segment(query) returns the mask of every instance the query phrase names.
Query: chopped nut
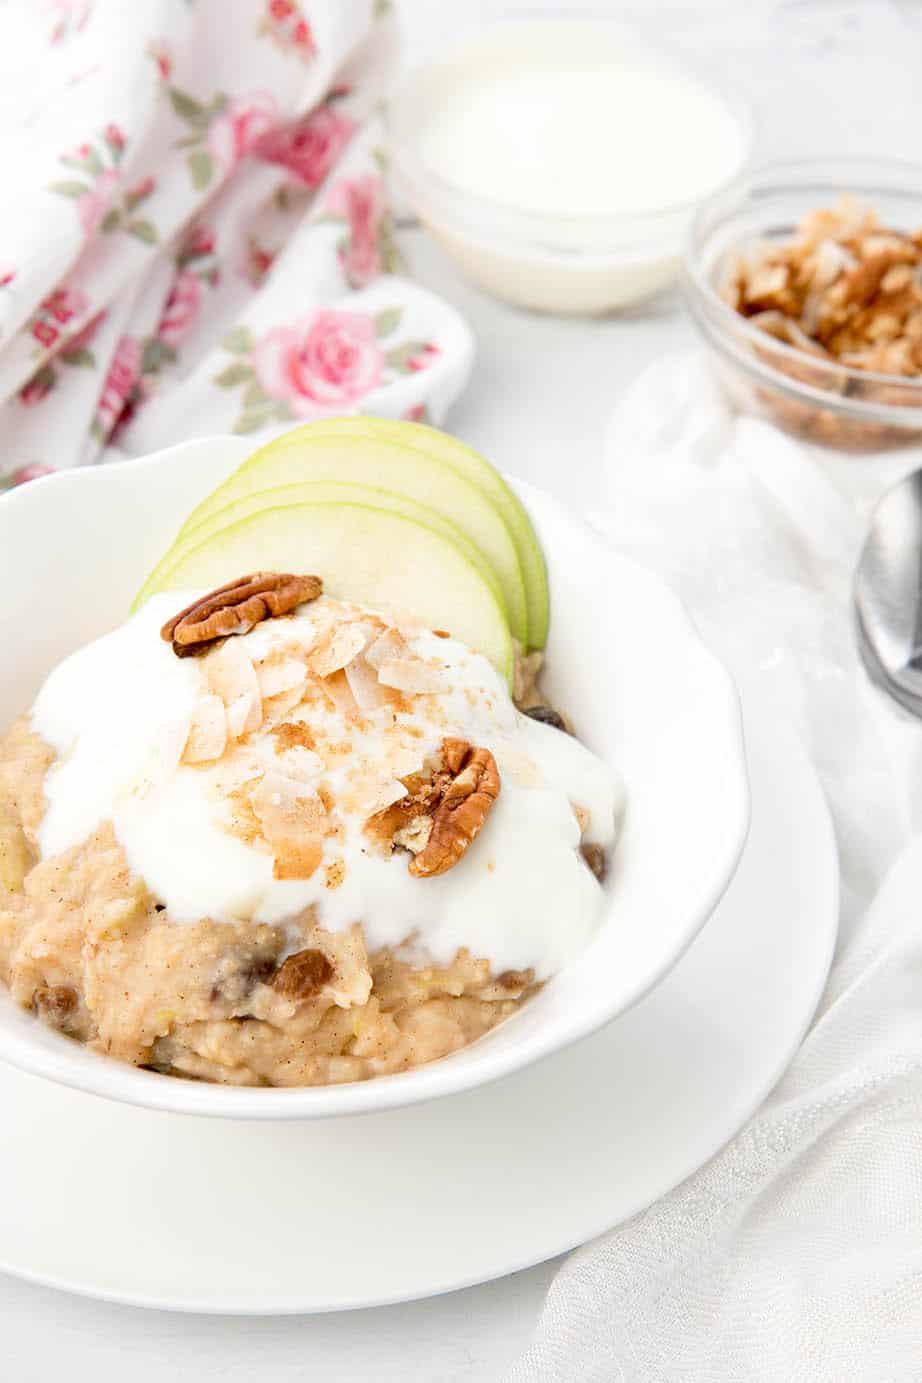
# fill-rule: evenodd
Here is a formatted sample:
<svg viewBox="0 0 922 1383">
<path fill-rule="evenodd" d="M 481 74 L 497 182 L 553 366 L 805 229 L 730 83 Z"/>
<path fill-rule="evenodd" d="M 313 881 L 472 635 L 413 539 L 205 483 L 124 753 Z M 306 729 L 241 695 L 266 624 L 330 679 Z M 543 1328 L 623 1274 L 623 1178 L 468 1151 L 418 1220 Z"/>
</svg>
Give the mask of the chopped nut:
<svg viewBox="0 0 922 1383">
<path fill-rule="evenodd" d="M 413 856 L 408 868 L 415 877 L 430 877 L 447 871 L 462 857 L 478 833 L 500 791 L 500 777 L 493 755 L 486 749 L 473 747 L 464 740 L 446 738 L 442 742 L 439 763 L 428 773 L 414 773 L 402 779 L 405 795 L 368 819 L 365 829 L 368 835 L 389 851 L 399 847 L 409 850 Z"/>
<path fill-rule="evenodd" d="M 394 844 L 407 850 L 414 855 L 419 854 L 429 842 L 433 826 L 433 820 L 431 816 L 425 815 L 416 815 L 406 825 L 395 831 L 393 838 Z"/>
<path fill-rule="evenodd" d="M 771 348 L 755 352 L 769 368 L 832 395 L 849 394 L 871 402 L 907 407 L 919 404 L 918 392 L 898 380 L 919 380 L 922 370 L 922 232 L 911 235 L 882 226 L 874 212 L 845 197 L 834 207 L 809 213 L 789 238 L 748 247 L 731 267 L 721 296 L 758 329 L 811 357 L 808 361 Z M 859 450 L 912 440 L 919 434 L 870 419 L 849 416 L 767 387 L 756 387 L 745 401 L 770 414 L 781 426 L 819 442 Z M 894 383 L 850 380 L 840 367 L 895 377 Z M 779 269 L 787 276 L 783 286 Z"/>
<path fill-rule="evenodd" d="M 272 987 L 282 998 L 301 1001 L 310 998 L 331 979 L 334 973 L 334 968 L 327 956 L 318 949 L 305 949 L 288 957 L 279 968 L 272 981 Z"/>
<path fill-rule="evenodd" d="M 500 792 L 500 777 L 494 757 L 487 749 L 473 747 L 463 740 L 445 739 L 442 748 L 447 771 L 451 777 L 432 816 L 432 829 L 425 847 L 410 860 L 409 871 L 415 877 L 431 877 L 446 872 L 462 858 L 480 830 Z"/>
<path fill-rule="evenodd" d="M 739 257 L 730 274 L 724 294 L 733 307 L 767 333 L 827 360 L 849 356 L 849 363 L 869 369 L 864 349 L 881 341 L 896 342 L 905 330 L 906 321 L 922 308 L 922 245 L 904 234 L 882 229 L 874 214 L 845 199 L 836 208 L 809 214 L 791 238 L 752 247 Z M 918 375 L 922 371 L 908 356 L 891 353 L 885 362 L 887 372 Z M 802 291 L 794 294 L 787 286 L 795 282 Z M 822 381 L 804 380 L 824 387 Z"/>
<path fill-rule="evenodd" d="M 263 620 L 287 614 L 301 604 L 316 599 L 323 591 L 320 577 L 258 572 L 227 583 L 182 610 L 162 627 L 161 637 L 172 644 L 174 653 L 181 657 L 195 655 L 204 651 L 219 639 L 247 632 Z"/>
</svg>

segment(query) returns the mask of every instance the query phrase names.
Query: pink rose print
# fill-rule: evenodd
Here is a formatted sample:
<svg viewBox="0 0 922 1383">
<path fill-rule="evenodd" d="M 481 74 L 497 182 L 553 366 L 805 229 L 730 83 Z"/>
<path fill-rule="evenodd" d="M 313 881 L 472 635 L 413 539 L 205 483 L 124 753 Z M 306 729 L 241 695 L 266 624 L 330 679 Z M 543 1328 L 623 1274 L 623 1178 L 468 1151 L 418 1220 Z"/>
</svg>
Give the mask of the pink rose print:
<svg viewBox="0 0 922 1383">
<path fill-rule="evenodd" d="M 49 349 L 59 342 L 64 333 L 61 329 L 74 319 L 84 314 L 89 305 L 89 300 L 81 292 L 65 288 L 61 288 L 54 291 L 40 303 L 29 323 L 29 329 L 34 339 L 44 348 Z"/>
<path fill-rule="evenodd" d="M 142 346 L 140 341 L 131 337 L 123 336 L 119 340 L 108 370 L 97 405 L 96 414 L 91 430 L 96 439 L 103 440 L 111 433 L 123 410 L 125 403 L 133 391 L 141 370 Z"/>
<path fill-rule="evenodd" d="M 201 257 L 214 253 L 216 245 L 215 235 L 211 230 L 201 223 L 197 223 L 190 228 L 184 243 L 183 253 L 190 258 Z"/>
<path fill-rule="evenodd" d="M 294 326 L 274 328 L 255 344 L 251 362 L 258 381 L 268 396 L 285 402 L 296 416 L 310 416 L 320 410 L 347 406 L 380 384 L 385 362 L 377 343 L 374 320 L 358 313 L 326 309 Z"/>
<path fill-rule="evenodd" d="M 328 213 L 347 222 L 350 231 L 339 245 L 339 258 L 348 282 L 352 287 L 362 287 L 382 271 L 381 241 L 386 205 L 381 179 L 370 173 L 356 179 L 343 179 L 334 184 L 327 202 Z"/>
<path fill-rule="evenodd" d="M 125 203 L 129 210 L 133 208 L 153 194 L 156 189 L 156 179 L 151 175 L 147 175 L 139 182 L 130 188 L 125 195 Z"/>
<path fill-rule="evenodd" d="M 259 28 L 259 33 L 268 35 L 282 50 L 292 51 L 303 59 L 310 59 L 316 54 L 316 47 L 310 25 L 295 0 L 269 0 L 264 19 Z"/>
<path fill-rule="evenodd" d="M 173 63 L 173 57 L 172 46 L 169 40 L 165 38 L 158 38 L 150 41 L 147 47 L 147 55 L 155 62 L 161 80 L 168 81 L 172 73 Z"/>
<path fill-rule="evenodd" d="M 418 403 L 407 408 L 401 416 L 405 420 L 426 423 L 430 422 L 430 416 L 427 407 L 425 403 Z"/>
<path fill-rule="evenodd" d="M 51 391 L 56 381 L 55 375 L 51 367 L 46 365 L 41 368 L 22 388 L 19 392 L 20 402 L 27 407 L 31 407 L 41 402 Z"/>
<path fill-rule="evenodd" d="M 247 243 L 242 268 L 243 275 L 252 286 L 259 287 L 263 282 L 271 269 L 276 257 L 277 252 L 269 250 L 262 246 L 254 236 L 250 236 Z"/>
<path fill-rule="evenodd" d="M 40 305 L 41 309 L 53 317 L 55 321 L 63 325 L 68 323 L 75 317 L 81 315 L 85 310 L 89 301 L 83 293 L 76 290 L 62 288 L 53 291 Z"/>
<path fill-rule="evenodd" d="M 76 201 L 77 209 L 83 230 L 85 240 L 89 240 L 102 222 L 115 198 L 120 179 L 117 171 L 107 170 L 100 174 L 93 185 L 86 190 Z"/>
<path fill-rule="evenodd" d="M 92 11 L 92 0 L 51 0 L 47 7 L 55 18 L 49 37 L 50 45 L 57 45 L 73 34 L 82 31 Z"/>
<path fill-rule="evenodd" d="M 439 348 L 431 343 L 422 343 L 416 353 L 408 357 L 406 363 L 407 370 L 411 372 L 417 372 L 425 369 L 434 363 L 441 353 Z"/>
<path fill-rule="evenodd" d="M 0 287 L 6 287 L 14 281 L 16 274 L 15 270 L 11 269 L 0 269 Z"/>
<path fill-rule="evenodd" d="M 254 151 L 257 157 L 285 168 L 300 182 L 313 189 L 321 184 L 350 140 L 355 128 L 355 123 L 328 103 L 319 107 L 304 119 L 286 128 L 274 130 L 260 139 Z"/>
<path fill-rule="evenodd" d="M 261 138 L 273 129 L 277 118 L 277 104 L 271 93 L 263 92 L 243 98 L 233 98 L 221 113 L 216 116 L 209 126 L 207 142 L 208 151 L 214 160 L 226 169 L 230 169 L 238 160 L 251 151 Z"/>
<path fill-rule="evenodd" d="M 195 273 L 185 269 L 179 272 L 174 281 L 157 330 L 157 337 L 175 349 L 192 331 L 200 314 L 203 291 L 201 281 Z"/>
<path fill-rule="evenodd" d="M 126 148 L 126 136 L 118 125 L 110 122 L 93 142 L 85 142 L 70 153 L 61 155 L 59 161 L 70 172 L 68 177 L 47 185 L 50 192 L 74 200 L 86 243 L 99 229 L 104 233 L 123 231 L 148 245 L 157 244 L 159 238 L 156 226 L 149 220 L 135 214 L 139 205 L 153 195 L 156 188 L 156 179 L 149 174 L 121 195 L 120 165 Z"/>
<path fill-rule="evenodd" d="M 396 305 L 384 307 L 373 316 L 336 309 L 323 309 L 297 323 L 273 328 L 256 340 L 248 325 L 234 326 L 221 343 L 232 358 L 212 381 L 223 389 L 243 387 L 242 407 L 232 429 L 238 433 L 252 433 L 273 423 L 299 417 L 319 417 L 350 409 L 373 389 L 411 371 L 410 361 L 428 357 L 429 344 L 413 337 L 395 342 L 403 321 L 403 308 Z"/>
</svg>

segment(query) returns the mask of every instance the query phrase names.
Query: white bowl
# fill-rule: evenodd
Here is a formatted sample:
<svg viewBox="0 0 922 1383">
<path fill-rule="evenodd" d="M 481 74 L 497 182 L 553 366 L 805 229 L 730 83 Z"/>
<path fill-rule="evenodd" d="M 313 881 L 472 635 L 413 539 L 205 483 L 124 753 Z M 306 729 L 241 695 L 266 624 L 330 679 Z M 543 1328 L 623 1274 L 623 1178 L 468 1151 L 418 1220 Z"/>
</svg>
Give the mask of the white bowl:
<svg viewBox="0 0 922 1383">
<path fill-rule="evenodd" d="M 0 985 L 0 1059 L 60 1083 L 128 1103 L 197 1115 L 277 1119 L 352 1114 L 402 1105 L 466 1089 L 507 1074 L 598 1029 L 640 999 L 675 963 L 713 910 L 737 867 L 748 827 L 749 800 L 737 693 L 726 671 L 702 644 L 680 602 L 658 579 L 612 550 L 541 491 L 516 485 L 536 525 L 548 562 L 553 609 L 546 684 L 550 699 L 570 714 L 582 738 L 624 774 L 628 797 L 625 825 L 608 878 L 603 922 L 591 947 L 507 1022 L 457 1054 L 410 1071 L 361 1083 L 306 1089 L 236 1088 L 186 1081 L 137 1069 L 93 1052 L 46 1027 L 16 1004 Z M 64 473 L 29 483 L 0 500 L 0 640 L 6 669 L 0 689 L 0 728 L 26 709 L 48 671 L 61 657 L 122 621 L 137 587 L 189 510 L 253 449 L 237 437 L 194 440 L 139 460 Z"/>
</svg>

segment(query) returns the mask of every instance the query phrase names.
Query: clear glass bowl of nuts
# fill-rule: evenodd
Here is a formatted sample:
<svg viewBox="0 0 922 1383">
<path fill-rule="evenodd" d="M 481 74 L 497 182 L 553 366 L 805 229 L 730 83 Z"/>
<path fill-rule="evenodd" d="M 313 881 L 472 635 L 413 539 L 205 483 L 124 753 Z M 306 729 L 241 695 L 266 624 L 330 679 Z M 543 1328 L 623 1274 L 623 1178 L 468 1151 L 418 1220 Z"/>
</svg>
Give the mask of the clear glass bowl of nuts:
<svg viewBox="0 0 922 1383">
<path fill-rule="evenodd" d="M 877 452 L 922 440 L 922 167 L 896 161 L 850 158 L 773 163 L 753 171 L 706 203 L 695 218 L 687 242 L 683 281 L 686 302 L 709 347 L 713 365 L 722 388 L 736 408 L 765 417 L 809 442 L 849 452 Z"/>
</svg>

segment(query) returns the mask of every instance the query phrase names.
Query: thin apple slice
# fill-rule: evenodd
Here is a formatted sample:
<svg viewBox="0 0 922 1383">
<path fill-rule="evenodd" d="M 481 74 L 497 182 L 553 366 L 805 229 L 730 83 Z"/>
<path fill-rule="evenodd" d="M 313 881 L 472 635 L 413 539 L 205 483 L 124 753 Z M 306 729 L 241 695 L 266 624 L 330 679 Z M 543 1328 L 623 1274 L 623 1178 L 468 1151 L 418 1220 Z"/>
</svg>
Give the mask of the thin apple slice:
<svg viewBox="0 0 922 1383">
<path fill-rule="evenodd" d="M 392 613 L 412 615 L 429 627 L 443 629 L 488 658 L 510 685 L 513 666 L 513 644 L 506 617 L 494 590 L 464 552 L 441 533 L 398 513 L 357 503 L 296 504 L 257 512 L 229 527 L 222 528 L 180 559 L 156 590 L 213 588 L 247 571 L 260 569 L 313 572 L 323 577 L 326 594 Z"/>
<path fill-rule="evenodd" d="M 491 587 L 504 612 L 508 613 L 504 595 L 492 568 L 477 546 L 454 524 L 427 506 L 388 491 L 353 483 L 332 481 L 296 484 L 250 494 L 211 515 L 177 540 L 148 578 L 132 604 L 133 612 L 157 589 L 163 589 L 173 569 L 187 553 L 200 546 L 218 532 L 257 512 L 299 504 L 342 502 L 389 510 L 441 533 L 463 552 Z"/>
<path fill-rule="evenodd" d="M 526 592 L 516 545 L 503 517 L 482 490 L 458 471 L 428 454 L 393 440 L 377 440 L 369 435 L 340 435 L 335 430 L 314 431 L 318 425 L 308 424 L 282 435 L 253 454 L 194 510 L 178 535 L 177 544 L 184 542 L 190 532 L 223 508 L 256 492 L 294 484 L 317 482 L 349 482 L 385 489 L 434 510 L 458 527 L 478 547 L 492 567 L 504 594 L 511 632 L 524 648 L 529 644 Z"/>
<path fill-rule="evenodd" d="M 424 453 L 447 465 L 479 488 L 492 503 L 504 520 L 515 545 L 524 582 L 527 610 L 528 644 L 532 649 L 544 648 L 549 624 L 549 597 L 546 566 L 540 544 L 526 509 L 495 467 L 477 452 L 453 436 L 427 424 L 359 415 L 318 421 L 309 425 L 311 435 L 331 435 L 368 438 L 373 441 L 390 441 Z"/>
</svg>

